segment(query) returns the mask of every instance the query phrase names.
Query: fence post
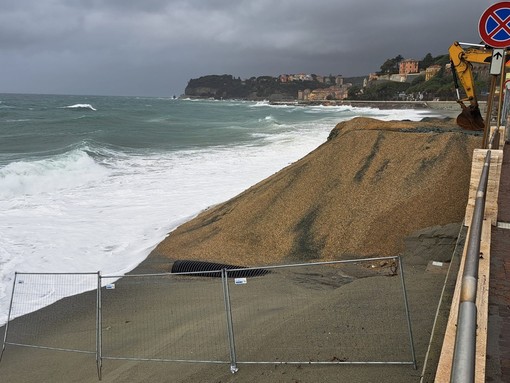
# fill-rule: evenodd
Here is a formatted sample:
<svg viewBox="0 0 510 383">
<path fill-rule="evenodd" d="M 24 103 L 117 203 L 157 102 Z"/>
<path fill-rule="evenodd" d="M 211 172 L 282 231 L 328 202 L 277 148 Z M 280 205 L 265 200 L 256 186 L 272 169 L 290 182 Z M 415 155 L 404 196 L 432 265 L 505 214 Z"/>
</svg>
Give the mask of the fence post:
<svg viewBox="0 0 510 383">
<path fill-rule="evenodd" d="M 229 343 L 230 357 L 231 362 L 230 369 L 232 373 L 238 372 L 236 357 L 235 345 L 234 336 L 232 315 L 231 308 L 229 291 L 228 282 L 228 275 L 227 271 L 224 267 L 221 273 L 223 285 L 224 298 L 226 314 L 227 322 L 227 330 Z"/>
<path fill-rule="evenodd" d="M 98 271 L 97 276 L 97 296 L 96 301 L 97 299 L 96 306 L 96 360 L 98 379 L 101 380 L 102 378 L 102 318 L 101 285 L 101 281 L 102 279 L 100 271 Z"/>
<path fill-rule="evenodd" d="M 15 272 L 14 276 L 13 285 L 10 302 L 8 313 L 7 321 L 5 326 L 3 343 L 2 345 L 2 349 L 0 353 L 0 362 L 1 362 L 5 348 L 7 338 L 9 323 L 11 315 L 13 300 L 15 289 L 17 277 L 18 272 Z"/>
<path fill-rule="evenodd" d="M 410 345 L 412 356 L 413 362 L 413 366 L 416 371 L 417 368 L 417 364 L 415 352 L 413 335 L 412 330 L 410 315 L 408 302 L 407 295 L 404 278 L 404 273 L 402 261 L 401 256 L 397 256 L 399 269 L 400 271 L 400 276 L 403 294 L 404 303 L 407 321 L 409 335 Z"/>
</svg>

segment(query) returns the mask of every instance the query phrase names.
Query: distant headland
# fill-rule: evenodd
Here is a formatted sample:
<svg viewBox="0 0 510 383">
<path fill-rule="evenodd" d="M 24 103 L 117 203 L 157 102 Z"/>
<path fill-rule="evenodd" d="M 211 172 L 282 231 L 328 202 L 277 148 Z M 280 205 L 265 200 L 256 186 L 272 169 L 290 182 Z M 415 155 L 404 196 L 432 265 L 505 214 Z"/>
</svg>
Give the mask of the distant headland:
<svg viewBox="0 0 510 383">
<path fill-rule="evenodd" d="M 345 77 L 341 75 L 295 74 L 282 74 L 278 76 L 262 76 L 243 79 L 229 74 L 217 75 L 208 75 L 189 80 L 182 97 L 191 98 L 234 99 L 258 101 L 263 100 L 274 102 L 303 102 L 307 103 L 324 102 L 336 102 L 346 100 L 379 101 L 454 101 L 455 96 L 448 54 L 434 57 L 429 53 L 421 60 L 406 59 L 400 55 L 385 61 L 378 72 L 356 77 Z M 488 66 L 483 66 L 477 74 L 478 88 L 482 94 L 488 82 Z"/>
<path fill-rule="evenodd" d="M 225 74 L 223 75 L 209 75 L 190 80 L 185 90 L 185 97 L 224 99 L 262 100 L 277 101 L 290 101 L 307 98 L 311 100 L 316 99 L 342 99 L 347 98 L 348 89 L 352 86 L 352 82 L 345 82 L 343 76 L 323 76 L 311 74 L 281 75 L 277 77 L 263 76 L 244 79 Z M 363 82 L 363 77 L 351 79 L 352 81 Z"/>
</svg>

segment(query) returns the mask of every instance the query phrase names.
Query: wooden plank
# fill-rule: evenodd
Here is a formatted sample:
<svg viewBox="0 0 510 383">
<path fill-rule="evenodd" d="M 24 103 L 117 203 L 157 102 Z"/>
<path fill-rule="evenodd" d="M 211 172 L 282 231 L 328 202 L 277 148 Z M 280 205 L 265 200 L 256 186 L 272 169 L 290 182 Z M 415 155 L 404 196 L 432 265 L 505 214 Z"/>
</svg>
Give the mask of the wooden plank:
<svg viewBox="0 0 510 383">
<path fill-rule="evenodd" d="M 485 214 L 484 218 L 490 219 L 493 226 L 497 226 L 498 204 L 498 199 L 500 180 L 503 158 L 503 150 L 491 150 L 491 161 L 487 189 L 487 193 L 485 210 Z"/>
<path fill-rule="evenodd" d="M 499 150 L 503 150 L 505 145 L 506 140 L 505 139 L 506 134 L 506 130 L 505 126 L 500 126 L 499 129 L 500 138 L 498 148 Z"/>
<path fill-rule="evenodd" d="M 487 219 L 483 221 L 482 234 L 480 249 L 479 270 L 477 289 L 477 297 L 476 301 L 477 311 L 476 355 L 475 366 L 475 382 L 481 383 L 485 382 L 486 357 L 487 353 L 488 314 L 489 304 L 489 290 L 490 268 L 491 222 Z"/>
<path fill-rule="evenodd" d="M 485 381 L 488 316 L 490 261 L 491 226 L 497 224 L 497 203 L 503 155 L 502 150 L 491 150 L 491 164 L 489 170 L 489 177 L 486 196 L 485 217 L 482 228 L 482 235 L 480 247 L 481 257 L 479 261 L 479 272 L 477 290 L 477 328 L 475 374 L 475 381 L 480 383 Z M 458 311 L 460 300 L 461 287 L 468 241 L 466 241 L 458 273 L 448 321 L 435 378 L 435 382 L 442 383 L 450 382 L 456 333 Z M 475 198 L 487 150 L 483 149 L 475 149 L 473 156 L 468 206 L 466 208 L 465 224 L 468 228 L 467 238 L 469 238 L 470 226 L 475 202 Z"/>
<path fill-rule="evenodd" d="M 477 288 L 477 298 L 476 302 L 477 310 L 477 330 L 475 372 L 475 382 L 485 382 L 485 365 L 487 338 L 488 316 L 488 305 L 490 262 L 490 246 L 491 224 L 490 220 L 485 219 L 483 224 L 482 231 L 482 238 L 480 251 L 482 256 L 479 265 L 479 276 Z M 467 250 L 467 242 L 464 248 L 453 297 L 448 321 L 435 378 L 435 383 L 446 383 L 450 382 L 457 325 L 458 311 L 460 300 L 461 285 L 465 262 L 465 258 Z M 469 228 L 467 235 L 469 237 Z"/>
<path fill-rule="evenodd" d="M 492 225 L 497 225 L 497 220 L 498 204 L 497 202 L 499 190 L 499 182 L 503 157 L 503 150 L 491 150 L 491 161 L 490 166 L 485 209 L 485 217 L 490 219 Z M 474 208 L 476 194 L 487 151 L 487 149 L 475 149 L 473 155 L 468 202 L 466 207 L 465 220 L 465 225 L 470 226 Z"/>
<path fill-rule="evenodd" d="M 465 264 L 465 260 L 467 249 L 467 242 L 464 247 L 453 296 L 448 320 L 442 347 L 440 356 L 436 372 L 435 381 L 437 383 L 446 383 L 450 382 L 452 364 L 456 333 L 458 310 L 459 306 L 462 278 Z M 467 237 L 468 239 L 470 229 L 468 229 Z"/>
<path fill-rule="evenodd" d="M 496 144 L 495 148 L 500 149 L 498 150 L 503 150 L 504 144 L 505 146 L 505 137 L 506 131 L 505 126 L 501 126 L 497 127 L 495 126 L 491 126 L 490 129 L 489 137 L 491 137 L 494 133 L 495 130 L 498 130 L 499 134 L 499 140 Z"/>
<path fill-rule="evenodd" d="M 466 226 L 470 226 L 474 209 L 477 188 L 479 183 L 480 177 L 484 162 L 484 158 L 487 150 L 481 149 L 475 149 L 473 153 L 471 172 L 469 190 L 468 198 L 468 202 L 466 208 L 464 223 Z"/>
</svg>

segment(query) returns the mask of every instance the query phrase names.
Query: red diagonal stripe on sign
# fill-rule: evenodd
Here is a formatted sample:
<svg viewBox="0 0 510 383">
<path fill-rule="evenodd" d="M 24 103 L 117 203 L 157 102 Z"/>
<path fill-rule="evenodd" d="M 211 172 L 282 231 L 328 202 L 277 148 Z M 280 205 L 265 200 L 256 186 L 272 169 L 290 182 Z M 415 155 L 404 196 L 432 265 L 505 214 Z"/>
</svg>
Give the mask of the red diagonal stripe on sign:
<svg viewBox="0 0 510 383">
<path fill-rule="evenodd" d="M 510 35 L 510 28 L 507 24 L 510 20 L 510 16 L 509 16 L 504 20 L 502 20 L 494 11 L 490 16 L 498 23 L 498 27 L 495 28 L 488 36 L 491 38 L 503 29 Z"/>
</svg>

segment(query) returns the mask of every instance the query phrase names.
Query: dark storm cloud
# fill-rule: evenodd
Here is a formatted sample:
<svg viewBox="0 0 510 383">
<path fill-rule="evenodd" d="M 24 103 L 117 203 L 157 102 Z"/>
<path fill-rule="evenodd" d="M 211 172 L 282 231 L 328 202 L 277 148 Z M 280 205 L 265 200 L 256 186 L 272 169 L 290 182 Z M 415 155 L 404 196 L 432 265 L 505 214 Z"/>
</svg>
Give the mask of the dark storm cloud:
<svg viewBox="0 0 510 383">
<path fill-rule="evenodd" d="M 361 75 L 378 70 L 383 61 L 398 54 L 419 59 L 429 52 L 435 55 L 446 53 L 449 45 L 455 40 L 478 42 L 478 21 L 482 13 L 492 2 L 469 0 L 458 2 L 404 0 L 385 2 L 361 2 L 357 0 L 318 0 L 313 2 L 301 0 L 216 0 L 87 0 L 24 0 L 12 1 L 0 0 L 2 11 L 0 15 L 0 92 L 44 92 L 110 94 L 169 95 L 182 92 L 189 78 L 212 73 L 228 73 L 243 77 L 301 72 L 352 75 Z"/>
</svg>

